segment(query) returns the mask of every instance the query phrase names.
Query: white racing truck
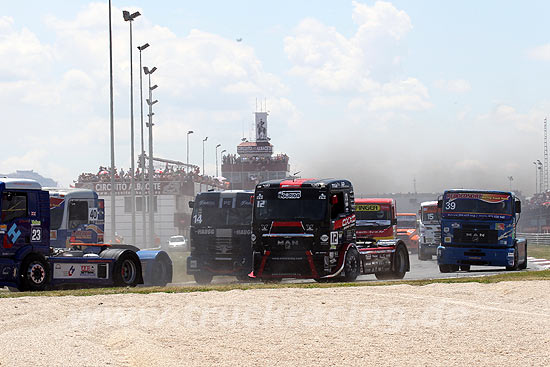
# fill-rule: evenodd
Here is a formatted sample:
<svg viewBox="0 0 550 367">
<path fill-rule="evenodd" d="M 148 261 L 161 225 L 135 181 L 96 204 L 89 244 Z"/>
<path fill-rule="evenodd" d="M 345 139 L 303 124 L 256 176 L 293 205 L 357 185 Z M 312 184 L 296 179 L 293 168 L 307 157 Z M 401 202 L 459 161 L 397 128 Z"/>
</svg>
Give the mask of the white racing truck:
<svg viewBox="0 0 550 367">
<path fill-rule="evenodd" d="M 437 247 L 439 246 L 441 237 L 440 214 L 440 210 L 437 206 L 437 201 L 427 201 L 421 203 L 419 214 L 419 232 L 420 234 L 418 246 L 418 256 L 419 260 L 431 260 L 433 255 L 437 255 Z"/>
</svg>

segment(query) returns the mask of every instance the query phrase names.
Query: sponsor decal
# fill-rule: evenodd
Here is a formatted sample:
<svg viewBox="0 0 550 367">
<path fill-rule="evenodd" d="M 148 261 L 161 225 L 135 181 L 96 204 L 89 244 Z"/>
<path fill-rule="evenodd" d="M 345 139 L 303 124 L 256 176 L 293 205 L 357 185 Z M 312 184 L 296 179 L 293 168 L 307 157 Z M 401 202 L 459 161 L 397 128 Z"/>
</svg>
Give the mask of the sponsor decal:
<svg viewBox="0 0 550 367">
<path fill-rule="evenodd" d="M 235 235 L 249 235 L 251 234 L 251 230 L 249 229 L 238 229 L 240 230 L 235 230 Z"/>
<path fill-rule="evenodd" d="M 3 224 L 5 225 L 0 225 L 0 231 L 6 231 L 7 229 L 7 225 Z"/>
<path fill-rule="evenodd" d="M 91 231 L 79 230 L 73 232 L 73 237 L 78 240 L 91 240 L 92 238 L 92 233 Z"/>
<path fill-rule="evenodd" d="M 334 224 L 334 229 L 337 229 L 341 227 L 346 227 L 356 222 L 356 217 L 354 213 L 353 215 L 337 220 Z"/>
<path fill-rule="evenodd" d="M 264 198 L 262 193 L 258 193 L 256 199 L 259 200 L 263 200 L 263 198 Z"/>
<path fill-rule="evenodd" d="M 320 240 L 323 242 L 327 242 L 329 238 L 328 235 L 324 234 L 320 237 Z"/>
<path fill-rule="evenodd" d="M 314 225 L 312 224 L 306 224 L 305 227 L 306 231 L 314 231 Z"/>
<path fill-rule="evenodd" d="M 505 224 L 503 223 L 497 223 L 496 225 L 496 229 L 499 230 L 504 230 L 505 228 Z"/>
<path fill-rule="evenodd" d="M 15 244 L 15 243 L 20 236 L 22 231 L 18 230 L 17 224 L 16 226 L 15 222 L 11 227 L 7 234 L 11 241 L 11 242 Z"/>
<path fill-rule="evenodd" d="M 200 228 L 196 230 L 196 233 L 199 235 L 214 235 L 215 233 L 215 229 L 211 228 Z"/>
<path fill-rule="evenodd" d="M 451 230 L 447 227 L 444 228 L 444 233 L 449 233 L 450 231 Z"/>
<path fill-rule="evenodd" d="M 453 223 L 451 224 L 452 228 L 460 228 L 460 224 L 458 223 Z"/>
<path fill-rule="evenodd" d="M 256 240 L 256 236 L 253 232 L 251 235 L 251 240 L 254 241 Z"/>
<path fill-rule="evenodd" d="M 484 201 L 490 203 L 497 203 L 511 199 L 509 194 L 489 193 L 446 193 L 445 198 L 449 200 L 460 199 L 475 199 Z"/>
<path fill-rule="evenodd" d="M 30 214 L 30 216 L 36 216 L 37 215 L 35 211 L 31 211 Z"/>
<path fill-rule="evenodd" d="M 452 240 L 451 237 L 445 237 L 444 239 L 445 243 L 451 243 Z"/>
<path fill-rule="evenodd" d="M 297 190 L 295 191 L 279 191 L 278 194 L 278 199 L 300 199 L 301 197 L 301 191 Z"/>
<path fill-rule="evenodd" d="M 376 204 L 356 204 L 355 209 L 357 211 L 380 211 L 381 208 L 380 205 Z"/>
<path fill-rule="evenodd" d="M 298 246 L 299 242 L 297 239 L 292 239 L 294 240 L 278 240 L 277 243 L 278 246 L 284 246 L 287 251 L 293 247 L 294 247 Z"/>
<path fill-rule="evenodd" d="M 80 268 L 80 275 L 83 276 L 95 275 L 95 266 L 93 265 L 81 265 Z"/>
<path fill-rule="evenodd" d="M 50 233 L 50 239 L 53 240 L 57 240 L 57 230 L 51 230 Z"/>
<path fill-rule="evenodd" d="M 323 200 L 325 200 L 327 198 L 326 194 L 322 193 L 321 193 L 318 198 L 318 199 Z"/>
<path fill-rule="evenodd" d="M 80 278 L 84 279 L 97 278 L 97 264 L 79 263 L 56 263 L 54 267 L 53 274 L 53 278 L 58 279 L 65 279 Z"/>
<path fill-rule="evenodd" d="M 39 220 L 31 220 L 31 226 L 39 226 L 41 225 L 41 221 Z"/>
</svg>

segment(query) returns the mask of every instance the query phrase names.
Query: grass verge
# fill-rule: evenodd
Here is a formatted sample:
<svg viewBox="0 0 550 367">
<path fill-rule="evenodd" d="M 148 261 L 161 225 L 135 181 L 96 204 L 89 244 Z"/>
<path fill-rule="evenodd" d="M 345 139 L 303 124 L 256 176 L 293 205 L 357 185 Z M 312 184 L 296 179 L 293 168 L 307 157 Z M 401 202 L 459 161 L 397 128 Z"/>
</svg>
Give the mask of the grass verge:
<svg viewBox="0 0 550 367">
<path fill-rule="evenodd" d="M 84 296 L 118 294 L 138 294 L 163 293 L 182 293 L 216 291 L 263 289 L 298 288 L 325 288 L 350 287 L 379 286 L 405 284 L 415 286 L 421 286 L 431 284 L 443 284 L 466 283 L 475 282 L 485 284 L 496 283 L 506 281 L 550 280 L 550 270 L 534 271 L 510 272 L 488 276 L 436 279 L 414 280 L 384 281 L 369 281 L 346 283 L 293 283 L 271 284 L 241 284 L 237 283 L 202 286 L 157 287 L 115 288 L 99 288 L 68 290 L 55 290 L 40 292 L 0 292 L 0 298 L 8 298 L 30 296 Z"/>
<path fill-rule="evenodd" d="M 531 257 L 539 258 L 550 259 L 550 246 L 546 245 L 534 245 L 528 244 L 528 256 L 533 256 Z"/>
</svg>

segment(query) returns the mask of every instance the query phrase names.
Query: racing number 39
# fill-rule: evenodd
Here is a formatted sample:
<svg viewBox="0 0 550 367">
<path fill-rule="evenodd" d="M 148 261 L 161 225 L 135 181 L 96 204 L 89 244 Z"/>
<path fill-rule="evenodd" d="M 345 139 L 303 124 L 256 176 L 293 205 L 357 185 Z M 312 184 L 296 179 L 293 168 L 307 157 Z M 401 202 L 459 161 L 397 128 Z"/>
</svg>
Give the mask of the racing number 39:
<svg viewBox="0 0 550 367">
<path fill-rule="evenodd" d="M 456 203 L 452 201 L 448 201 L 447 203 L 446 201 L 445 209 L 448 210 L 454 210 L 456 207 Z"/>
</svg>

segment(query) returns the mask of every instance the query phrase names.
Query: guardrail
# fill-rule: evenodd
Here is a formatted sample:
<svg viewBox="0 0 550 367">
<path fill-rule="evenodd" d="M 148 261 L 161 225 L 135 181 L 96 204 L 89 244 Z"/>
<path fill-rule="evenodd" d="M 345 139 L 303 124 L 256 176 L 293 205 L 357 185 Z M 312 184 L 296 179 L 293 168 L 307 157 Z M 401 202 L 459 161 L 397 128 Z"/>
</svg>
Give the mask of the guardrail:
<svg viewBox="0 0 550 367">
<path fill-rule="evenodd" d="M 518 232 L 517 237 L 522 238 L 526 238 L 528 242 L 528 244 L 539 245 L 549 245 L 550 247 L 550 233 L 519 233 Z"/>
</svg>

